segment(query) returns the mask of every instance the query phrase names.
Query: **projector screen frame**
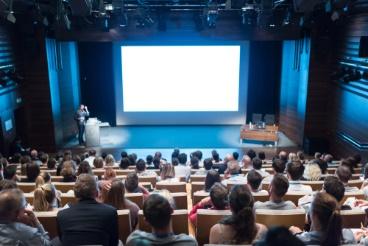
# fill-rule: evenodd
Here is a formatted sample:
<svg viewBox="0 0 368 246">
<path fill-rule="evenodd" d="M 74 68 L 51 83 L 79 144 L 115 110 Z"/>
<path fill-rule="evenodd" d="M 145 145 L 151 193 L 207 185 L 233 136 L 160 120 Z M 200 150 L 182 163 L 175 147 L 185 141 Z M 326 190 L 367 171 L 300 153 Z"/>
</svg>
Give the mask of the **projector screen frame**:
<svg viewBox="0 0 368 246">
<path fill-rule="evenodd" d="M 248 82 L 249 58 L 249 41 L 193 42 L 140 42 L 127 41 L 123 42 L 114 42 L 113 45 L 114 83 L 116 110 L 116 125 L 240 125 L 246 123 L 246 113 Z M 186 112 L 181 111 L 177 112 L 124 112 L 123 107 L 123 90 L 122 71 L 121 46 L 233 46 L 236 45 L 240 45 L 239 84 L 238 111 L 214 111 L 206 112 L 202 111 Z M 203 96 L 204 101 L 207 95 L 204 91 Z"/>
</svg>

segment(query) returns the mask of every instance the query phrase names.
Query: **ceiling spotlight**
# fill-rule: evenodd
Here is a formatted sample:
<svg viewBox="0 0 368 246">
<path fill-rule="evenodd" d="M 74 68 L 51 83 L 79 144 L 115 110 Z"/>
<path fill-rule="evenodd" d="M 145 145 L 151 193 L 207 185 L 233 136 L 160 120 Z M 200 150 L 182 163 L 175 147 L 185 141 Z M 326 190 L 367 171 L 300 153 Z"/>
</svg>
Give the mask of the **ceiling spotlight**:
<svg viewBox="0 0 368 246">
<path fill-rule="evenodd" d="M 12 23 L 14 23 L 16 22 L 16 18 L 14 14 L 13 7 L 13 0 L 1 0 L 0 3 L 0 8 L 1 16 L 2 16 L 8 21 Z"/>
</svg>

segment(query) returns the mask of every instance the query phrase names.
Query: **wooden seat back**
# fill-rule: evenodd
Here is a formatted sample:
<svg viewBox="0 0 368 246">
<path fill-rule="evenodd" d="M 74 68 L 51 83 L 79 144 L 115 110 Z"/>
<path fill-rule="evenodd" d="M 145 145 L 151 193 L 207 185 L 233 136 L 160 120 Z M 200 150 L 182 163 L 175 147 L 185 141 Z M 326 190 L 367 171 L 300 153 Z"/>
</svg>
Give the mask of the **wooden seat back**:
<svg viewBox="0 0 368 246">
<path fill-rule="evenodd" d="M 182 192 L 186 192 L 186 183 L 184 182 L 159 182 L 157 183 L 156 184 L 156 189 L 159 190 L 165 189 L 171 192 L 172 193 Z"/>
<path fill-rule="evenodd" d="M 256 222 L 259 223 L 266 225 L 267 227 L 276 226 L 286 226 L 284 227 L 296 226 L 300 228 L 303 228 L 305 223 L 305 218 L 306 214 L 304 209 L 281 210 L 260 209 L 256 209 Z"/>
</svg>

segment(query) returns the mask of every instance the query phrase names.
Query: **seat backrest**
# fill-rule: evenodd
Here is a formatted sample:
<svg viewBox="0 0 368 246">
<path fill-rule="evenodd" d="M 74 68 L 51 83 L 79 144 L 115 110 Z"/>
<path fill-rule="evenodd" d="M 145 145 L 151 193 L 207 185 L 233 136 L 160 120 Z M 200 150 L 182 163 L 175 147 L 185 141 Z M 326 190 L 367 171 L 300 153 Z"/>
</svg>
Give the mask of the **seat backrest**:
<svg viewBox="0 0 368 246">
<path fill-rule="evenodd" d="M 345 192 L 344 194 L 343 203 L 350 197 L 355 197 L 357 199 L 364 199 L 364 192 L 361 190 L 354 192 Z"/>
<path fill-rule="evenodd" d="M 305 218 L 306 214 L 304 209 L 281 210 L 260 209 L 256 209 L 256 222 L 259 223 L 266 225 L 267 227 L 276 226 L 286 226 L 284 227 L 296 226 L 300 228 L 303 228 L 305 223 Z"/>
<path fill-rule="evenodd" d="M 33 182 L 17 182 L 17 187 L 25 193 L 29 193 L 34 191 L 35 189 L 35 183 Z"/>
<path fill-rule="evenodd" d="M 139 184 L 148 190 L 151 191 L 153 187 L 151 186 L 153 185 L 149 182 L 139 182 Z"/>
<path fill-rule="evenodd" d="M 312 190 L 315 191 L 320 191 L 322 189 L 324 181 L 300 181 L 301 184 L 307 185 L 311 186 Z"/>
<path fill-rule="evenodd" d="M 310 194 L 310 191 L 309 193 L 307 192 L 300 192 L 290 191 L 286 193 L 283 199 L 286 201 L 291 201 L 295 204 L 297 205 L 300 198 L 301 198 L 306 195 Z"/>
<path fill-rule="evenodd" d="M 179 192 L 175 193 L 171 193 L 172 196 L 175 202 L 176 208 L 176 209 L 180 210 L 184 209 L 188 209 L 188 205 L 187 194 L 186 192 Z"/>
<path fill-rule="evenodd" d="M 51 211 L 47 212 L 34 212 L 36 216 L 45 229 L 49 234 L 50 239 L 51 239 L 58 236 L 57 226 L 57 222 L 56 219 L 58 211 Z"/>
<path fill-rule="evenodd" d="M 125 197 L 129 200 L 133 202 L 138 205 L 138 206 L 141 210 L 143 207 L 143 194 L 141 193 L 125 193 Z"/>
<path fill-rule="evenodd" d="M 156 189 L 159 190 L 166 189 L 172 193 L 181 192 L 186 192 L 186 183 L 184 182 L 160 182 L 156 183 Z"/>
<path fill-rule="evenodd" d="M 348 181 L 348 185 L 352 187 L 357 187 L 359 190 L 362 186 L 363 182 L 363 180 L 359 180 L 361 179 L 357 180 L 350 180 Z"/>
<path fill-rule="evenodd" d="M 193 206 L 202 200 L 203 198 L 208 197 L 209 197 L 210 193 L 209 195 L 209 192 L 199 191 L 200 192 L 196 192 L 193 194 L 192 203 L 193 201 Z"/>
<path fill-rule="evenodd" d="M 340 212 L 342 219 L 342 224 L 343 228 L 361 228 L 361 224 L 364 224 L 365 222 L 366 214 L 363 210 L 359 209 L 353 209 L 351 210 L 341 210 Z"/>
<path fill-rule="evenodd" d="M 273 114 L 265 114 L 264 119 L 266 125 L 274 125 L 275 123 L 275 115 Z"/>
<path fill-rule="evenodd" d="M 247 183 L 245 182 L 228 181 L 226 184 L 227 189 L 230 191 L 231 191 L 232 187 L 236 185 L 247 185 Z"/>
<path fill-rule="evenodd" d="M 261 194 L 253 193 L 254 200 L 256 201 L 265 202 L 269 200 L 269 194 Z"/>
<path fill-rule="evenodd" d="M 191 182 L 205 182 L 206 176 L 207 175 L 191 175 L 190 180 L 191 178 Z"/>
<path fill-rule="evenodd" d="M 138 176 L 139 183 L 140 182 L 149 182 L 153 185 L 151 186 L 154 187 L 156 186 L 157 178 L 156 176 Z"/>
<path fill-rule="evenodd" d="M 215 210 L 203 209 L 199 209 L 198 211 L 197 209 L 196 234 L 196 238 L 199 245 L 201 245 L 209 242 L 209 236 L 211 227 L 217 223 L 224 217 L 232 214 L 229 210 Z"/>
<path fill-rule="evenodd" d="M 119 239 L 125 244 L 127 238 L 132 231 L 130 219 L 130 213 L 128 209 L 124 209 L 126 210 L 117 210 L 118 216 L 118 221 L 119 235 Z"/>
<path fill-rule="evenodd" d="M 188 234 L 188 210 L 174 210 L 174 211 L 171 218 L 172 220 L 173 232 L 176 234 L 182 234 L 180 233 Z M 149 232 L 153 231 L 151 227 L 144 218 L 143 211 L 141 210 L 139 211 L 138 220 L 138 229 L 144 231 Z"/>
<path fill-rule="evenodd" d="M 75 182 L 53 182 L 53 183 L 55 186 L 55 188 L 63 193 L 65 193 L 69 191 L 69 190 L 73 190 L 75 185 Z"/>
<path fill-rule="evenodd" d="M 256 124 L 263 121 L 263 117 L 262 116 L 264 115 L 260 114 L 253 113 L 252 116 L 252 121 L 255 125 Z"/>
<path fill-rule="evenodd" d="M 68 193 L 66 194 L 62 193 L 60 199 L 61 197 L 61 205 L 64 206 L 67 204 L 75 204 L 77 201 L 77 199 L 74 194 L 70 194 Z"/>
<path fill-rule="evenodd" d="M 193 194 L 197 191 L 200 191 L 204 189 L 205 183 L 206 182 L 192 182 L 191 185 L 191 195 L 193 198 Z"/>
</svg>

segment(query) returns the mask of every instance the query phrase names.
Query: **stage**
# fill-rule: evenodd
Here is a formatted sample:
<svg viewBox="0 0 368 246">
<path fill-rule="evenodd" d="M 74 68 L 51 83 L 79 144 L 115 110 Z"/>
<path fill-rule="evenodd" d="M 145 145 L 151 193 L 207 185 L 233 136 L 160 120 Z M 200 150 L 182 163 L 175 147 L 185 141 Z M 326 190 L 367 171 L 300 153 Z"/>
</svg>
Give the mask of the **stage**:
<svg viewBox="0 0 368 246">
<path fill-rule="evenodd" d="M 281 149 L 295 149 L 298 147 L 288 137 L 279 131 L 279 141 L 277 146 L 266 145 L 250 143 L 242 143 L 240 140 L 240 125 L 189 125 L 181 126 L 165 125 L 151 126 L 129 126 L 107 127 L 101 127 L 101 131 L 100 146 L 92 147 L 100 152 L 104 152 L 112 153 L 118 159 L 121 150 L 125 150 L 129 152 L 135 152 L 141 158 L 156 151 L 161 151 L 163 155 L 169 157 L 174 148 L 178 148 L 188 153 L 195 150 L 200 150 L 204 153 L 204 157 L 209 157 L 211 150 L 215 149 L 223 156 L 234 151 L 241 153 L 245 153 L 247 149 L 252 148 L 257 151 L 264 150 L 268 156 L 272 156 Z M 65 144 L 64 149 L 73 149 L 83 151 L 84 148 L 79 147 L 76 138 Z"/>
</svg>

